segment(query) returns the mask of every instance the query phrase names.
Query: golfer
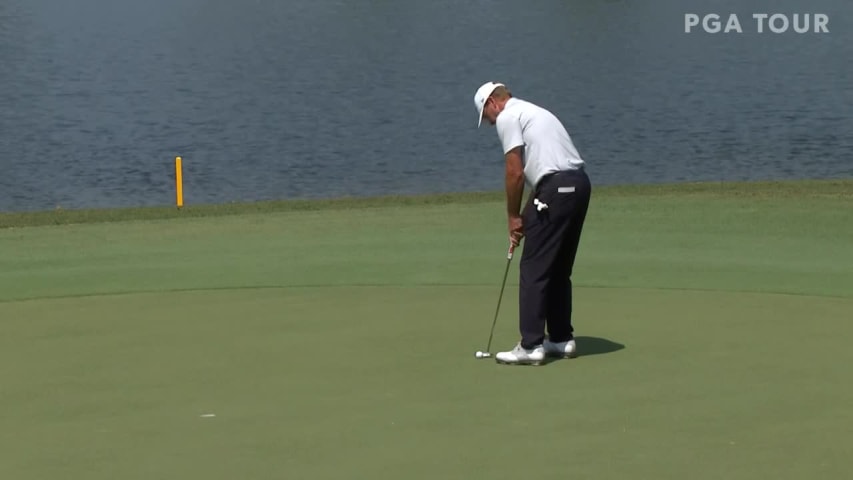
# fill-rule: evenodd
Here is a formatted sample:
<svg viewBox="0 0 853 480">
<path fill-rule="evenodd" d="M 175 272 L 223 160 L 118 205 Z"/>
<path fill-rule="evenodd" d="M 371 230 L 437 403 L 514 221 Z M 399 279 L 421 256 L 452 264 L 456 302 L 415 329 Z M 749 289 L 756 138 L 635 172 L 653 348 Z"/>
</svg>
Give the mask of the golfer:
<svg viewBox="0 0 853 480">
<path fill-rule="evenodd" d="M 572 323 L 572 272 L 591 193 L 590 181 L 584 169 L 585 164 L 576 149 L 567 131 L 558 118 L 546 109 L 513 96 L 503 83 L 487 82 L 476 91 L 474 98 L 479 117 L 478 129 L 484 119 L 496 127 L 505 158 L 505 181 L 509 236 L 513 248 L 525 239 L 522 257 L 520 261 L 519 312 L 520 342 L 510 351 L 496 353 L 496 361 L 505 364 L 540 364 L 546 356 L 569 358 L 577 355 Z M 525 207 L 520 210 L 525 182 L 532 188 Z"/>
</svg>

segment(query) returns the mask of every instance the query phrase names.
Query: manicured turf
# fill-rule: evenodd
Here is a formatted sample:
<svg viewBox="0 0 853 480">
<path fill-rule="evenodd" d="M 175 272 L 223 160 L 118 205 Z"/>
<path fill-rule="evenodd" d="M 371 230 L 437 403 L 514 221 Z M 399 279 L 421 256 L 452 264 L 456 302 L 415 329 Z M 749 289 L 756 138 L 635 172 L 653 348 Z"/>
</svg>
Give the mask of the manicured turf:
<svg viewBox="0 0 853 480">
<path fill-rule="evenodd" d="M 485 347 L 505 264 L 506 237 L 501 197 L 492 195 L 432 198 L 391 206 L 375 200 L 302 209 L 291 203 L 244 206 L 192 216 L 118 222 L 115 212 L 90 212 L 87 219 L 106 223 L 33 227 L 19 214 L 0 233 L 0 479 L 434 478 L 844 478 L 853 465 L 847 447 L 853 395 L 849 372 L 853 354 L 853 182 L 804 182 L 779 184 L 596 189 L 576 269 L 576 325 L 582 357 L 538 367 L 505 367 L 472 355 Z M 508 348 L 516 341 L 517 263 L 514 259 L 495 336 L 495 348 Z"/>
</svg>

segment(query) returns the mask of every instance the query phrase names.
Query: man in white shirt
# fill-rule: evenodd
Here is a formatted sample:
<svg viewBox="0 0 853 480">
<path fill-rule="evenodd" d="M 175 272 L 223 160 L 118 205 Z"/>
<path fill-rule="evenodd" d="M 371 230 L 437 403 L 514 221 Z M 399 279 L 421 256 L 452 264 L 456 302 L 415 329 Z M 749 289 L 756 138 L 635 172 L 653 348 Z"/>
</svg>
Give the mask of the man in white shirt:
<svg viewBox="0 0 853 480">
<path fill-rule="evenodd" d="M 532 103 L 514 97 L 503 83 L 487 82 L 478 89 L 474 98 L 479 117 L 478 128 L 484 119 L 495 126 L 505 157 L 505 180 L 509 234 L 512 248 L 517 247 L 523 237 L 525 242 L 520 265 L 519 308 L 519 326 L 521 341 L 510 351 L 496 353 L 496 362 L 507 364 L 526 364 L 539 365 L 548 356 L 571 358 L 577 355 L 572 323 L 572 292 L 571 275 L 591 194 L 590 181 L 584 169 L 585 164 L 560 120 L 549 111 Z M 525 182 L 532 189 L 528 201 L 522 213 L 521 204 Z"/>
</svg>

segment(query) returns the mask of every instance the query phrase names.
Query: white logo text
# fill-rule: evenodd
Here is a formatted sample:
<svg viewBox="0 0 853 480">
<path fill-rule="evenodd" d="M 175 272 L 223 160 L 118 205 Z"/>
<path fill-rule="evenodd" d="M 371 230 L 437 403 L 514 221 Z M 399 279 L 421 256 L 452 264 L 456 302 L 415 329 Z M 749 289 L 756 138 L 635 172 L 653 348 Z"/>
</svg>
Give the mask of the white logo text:
<svg viewBox="0 0 853 480">
<path fill-rule="evenodd" d="M 753 13 L 752 17 L 755 27 L 755 32 L 760 33 L 771 32 L 775 34 L 781 34 L 791 31 L 799 34 L 812 33 L 829 33 L 829 17 L 825 14 L 796 13 L 791 15 L 779 13 L 772 14 L 762 13 Z M 713 13 L 702 16 L 692 13 L 686 13 L 684 19 L 685 33 L 693 33 L 694 28 L 701 27 L 701 31 L 712 34 L 719 33 L 743 33 L 743 27 L 737 14 L 731 13 L 724 19 L 718 14 Z"/>
</svg>

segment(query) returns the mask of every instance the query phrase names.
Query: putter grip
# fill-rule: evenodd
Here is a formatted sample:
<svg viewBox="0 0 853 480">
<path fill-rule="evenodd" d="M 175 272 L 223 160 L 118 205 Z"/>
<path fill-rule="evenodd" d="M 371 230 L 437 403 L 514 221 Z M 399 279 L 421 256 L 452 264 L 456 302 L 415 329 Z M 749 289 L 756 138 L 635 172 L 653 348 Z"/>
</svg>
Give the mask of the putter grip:
<svg viewBox="0 0 853 480">
<path fill-rule="evenodd" d="M 507 253 L 507 259 L 510 260 L 512 259 L 513 254 L 514 250 L 514 246 L 510 245 L 510 246 Z"/>
</svg>

